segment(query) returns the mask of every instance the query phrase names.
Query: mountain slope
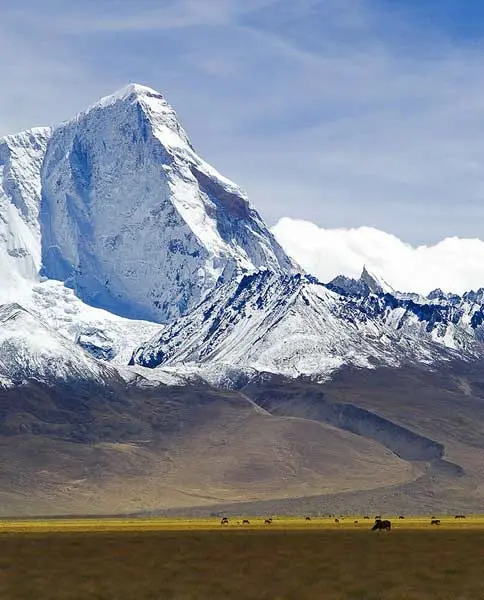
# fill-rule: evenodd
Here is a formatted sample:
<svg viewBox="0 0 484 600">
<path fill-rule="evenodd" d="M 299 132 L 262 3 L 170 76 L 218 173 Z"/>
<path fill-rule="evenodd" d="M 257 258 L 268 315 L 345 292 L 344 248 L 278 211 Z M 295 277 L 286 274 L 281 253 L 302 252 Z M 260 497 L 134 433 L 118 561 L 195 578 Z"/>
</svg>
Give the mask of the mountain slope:
<svg viewBox="0 0 484 600">
<path fill-rule="evenodd" d="M 33 285 L 23 304 L 30 313 L 38 317 L 46 326 L 87 350 L 92 356 L 117 365 L 127 365 L 133 350 L 143 340 L 153 335 L 160 329 L 160 325 L 150 322 L 123 318 L 108 311 L 90 306 L 82 302 L 75 294 L 73 290 L 66 287 L 60 282 L 52 280 L 47 280 Z"/>
<path fill-rule="evenodd" d="M 63 336 L 54 332 L 37 318 L 17 304 L 0 305 L 0 387 L 10 387 L 24 384 L 29 381 L 40 381 L 54 385 L 59 382 L 72 381 L 92 381 L 103 382 L 108 376 L 117 378 L 116 371 L 99 362 Z"/>
<path fill-rule="evenodd" d="M 235 273 L 252 270 L 263 266 L 280 273 L 293 271 L 293 265 L 238 187 L 220 175 L 195 153 L 173 110 L 158 92 L 138 85 L 130 85 L 112 96 L 105 98 L 77 117 L 55 129 L 47 149 L 42 171 L 42 255 L 44 276 L 67 282 L 84 301 L 126 316 L 164 322 L 184 314 L 221 281 L 229 280 Z"/>
<path fill-rule="evenodd" d="M 345 365 L 370 368 L 380 365 L 396 366 L 415 362 L 430 363 L 462 356 L 471 359 L 482 351 L 467 314 L 461 317 L 462 324 L 454 323 L 452 312 L 446 315 L 438 305 L 418 305 L 412 302 L 400 301 L 391 295 L 341 296 L 309 277 L 300 275 L 281 277 L 265 270 L 242 278 L 215 291 L 190 313 L 141 346 L 133 355 L 133 362 L 151 368 L 161 365 L 179 366 L 196 368 L 201 364 L 201 371 L 213 381 L 221 383 L 228 377 L 237 382 L 237 370 L 277 373 L 292 377 L 303 375 L 323 377 Z"/>
<path fill-rule="evenodd" d="M 39 215 L 41 188 L 40 171 L 50 132 L 48 128 L 38 128 L 15 135 L 0 138 L 0 302 L 16 300 L 23 289 L 28 289 L 29 282 L 36 280 L 40 269 L 41 249 Z"/>
<path fill-rule="evenodd" d="M 413 480 L 418 472 L 408 461 L 399 458 L 376 442 L 311 420 L 271 416 L 241 394 L 216 390 L 207 386 L 155 387 L 121 386 L 115 382 L 105 385 L 75 383 L 51 386 L 33 382 L 20 387 L 0 390 L 0 515 L 77 514 L 111 514 L 219 502 L 288 497 L 353 488 L 370 489 L 389 481 L 395 484 Z"/>
<path fill-rule="evenodd" d="M 92 308 L 76 298 L 73 291 L 54 281 L 40 281 L 39 272 L 41 268 L 41 227 L 40 220 L 41 198 L 41 170 L 51 132 L 50 128 L 37 128 L 0 139 L 0 304 L 18 303 L 31 315 L 25 319 L 36 317 L 44 328 L 42 335 L 48 340 L 55 331 L 67 337 L 70 341 L 86 348 L 94 355 L 112 359 L 116 362 L 126 364 L 135 346 L 159 329 L 151 323 L 125 320 L 110 313 Z M 26 364 L 25 379 L 31 372 Z M 23 363 L 17 363 L 20 370 Z M 4 373 L 5 380 L 11 381 Z M 18 341 L 26 344 L 26 339 Z M 84 351 L 80 355 L 82 363 Z M 21 376 L 16 370 L 16 378 Z M 37 358 L 44 356 L 41 352 Z"/>
</svg>

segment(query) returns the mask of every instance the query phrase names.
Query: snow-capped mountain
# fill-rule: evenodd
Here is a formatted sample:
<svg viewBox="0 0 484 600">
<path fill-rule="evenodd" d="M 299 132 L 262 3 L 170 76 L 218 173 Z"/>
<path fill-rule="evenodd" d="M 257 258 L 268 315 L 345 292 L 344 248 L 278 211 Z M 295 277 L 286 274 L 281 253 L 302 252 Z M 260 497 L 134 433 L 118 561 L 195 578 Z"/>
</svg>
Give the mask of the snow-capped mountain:
<svg viewBox="0 0 484 600">
<path fill-rule="evenodd" d="M 439 289 L 434 290 L 426 297 L 410 292 L 401 292 L 384 287 L 376 276 L 372 275 L 364 268 L 361 277 L 357 280 L 342 276 L 337 277 L 327 284 L 328 288 L 351 301 L 365 304 L 365 310 L 382 314 L 382 306 L 399 311 L 400 315 L 416 314 L 420 320 L 427 322 L 426 332 L 431 334 L 438 343 L 457 349 L 469 345 L 462 340 L 469 336 L 476 342 L 482 342 L 484 338 L 484 288 L 467 292 L 460 296 L 456 294 L 446 293 Z M 404 320 L 400 317 L 393 320 L 398 328 L 402 328 Z"/>
<path fill-rule="evenodd" d="M 422 305 L 387 294 L 361 293 L 360 288 L 347 295 L 336 293 L 312 278 L 304 275 L 280 276 L 265 270 L 245 276 L 218 289 L 193 311 L 177 321 L 138 349 L 133 356 L 132 363 L 152 368 L 161 365 L 181 365 L 185 368 L 198 368 L 212 381 L 223 382 L 228 370 L 234 378 L 234 370 L 278 373 L 288 376 L 326 376 L 343 365 L 371 368 L 380 365 L 397 366 L 414 362 L 429 363 L 458 356 L 470 358 L 479 355 L 483 306 L 465 303 L 458 307 L 429 304 Z"/>
<path fill-rule="evenodd" d="M 129 317 L 165 322 L 184 314 L 220 282 L 229 280 L 237 274 L 264 267 L 279 273 L 291 272 L 294 267 L 239 188 L 221 175 L 196 154 L 174 111 L 160 94 L 146 87 L 131 85 L 102 100 L 74 119 L 55 129 L 49 142 L 42 170 L 42 206 L 41 213 L 43 274 L 47 277 L 64 281 L 86 302 Z"/>
<path fill-rule="evenodd" d="M 135 347 L 161 329 L 155 322 L 169 321 L 190 309 L 217 285 L 241 273 L 266 266 L 278 273 L 293 272 L 296 266 L 281 249 L 243 193 L 196 154 L 174 112 L 161 95 L 151 89 L 133 84 L 98 102 L 77 117 L 52 129 L 40 128 L 0 139 L 0 304 L 17 302 L 45 325 L 99 358 L 126 365 Z"/>
<path fill-rule="evenodd" d="M 178 381 L 198 375 L 219 382 L 233 381 L 255 371 L 326 377 L 341 366 L 399 365 L 414 361 L 428 363 L 457 356 L 471 359 L 481 354 L 484 335 L 484 291 L 470 292 L 461 297 L 436 291 L 427 298 L 395 291 L 380 277 L 365 268 L 359 281 L 340 276 L 325 286 L 303 272 L 284 252 L 240 189 L 197 155 L 173 109 L 157 91 L 133 83 L 90 107 L 73 119 L 49 130 L 40 128 L 0 139 L 0 304 L 7 304 L 1 326 L 8 336 L 3 347 L 14 356 L 2 376 L 7 381 L 21 380 L 21 358 L 25 353 L 28 377 L 65 373 L 78 351 L 81 371 L 99 377 L 104 364 L 127 365 L 130 357 L 135 369 L 160 367 L 160 378 Z M 40 351 L 39 341 L 43 336 L 49 349 L 65 340 L 67 360 L 56 370 L 57 359 Z M 39 335 L 24 335 L 30 328 Z M 19 346 L 12 343 L 18 333 Z"/>
<path fill-rule="evenodd" d="M 377 294 L 392 293 L 394 292 L 393 288 L 380 276 L 370 272 L 365 265 L 361 275 L 360 280 L 367 285 L 370 291 Z"/>
<path fill-rule="evenodd" d="M 352 278 L 341 275 L 335 277 L 332 281 L 328 283 L 328 287 L 334 291 L 343 295 L 359 295 L 363 296 L 371 294 L 398 294 L 401 292 L 396 292 L 383 278 L 375 273 L 370 272 L 364 264 L 360 278 L 356 280 Z"/>
</svg>

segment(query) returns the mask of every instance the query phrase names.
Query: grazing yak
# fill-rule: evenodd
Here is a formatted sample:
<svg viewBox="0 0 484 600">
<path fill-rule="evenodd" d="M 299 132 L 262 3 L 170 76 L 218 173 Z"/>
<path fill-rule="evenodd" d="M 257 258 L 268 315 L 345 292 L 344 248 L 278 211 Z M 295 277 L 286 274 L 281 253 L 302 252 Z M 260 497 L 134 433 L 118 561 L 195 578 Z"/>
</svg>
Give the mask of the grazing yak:
<svg viewBox="0 0 484 600">
<path fill-rule="evenodd" d="M 244 525 L 248 525 L 250 524 L 249 520 L 245 519 L 242 521 L 243 526 Z"/>
<path fill-rule="evenodd" d="M 311 521 L 311 517 L 309 516 L 305 516 L 305 520 L 307 521 Z"/>
<path fill-rule="evenodd" d="M 432 519 L 430 524 L 433 525 L 440 525 L 441 523 L 440 519 Z"/>
<path fill-rule="evenodd" d="M 221 520 L 220 524 L 223 525 L 228 524 L 229 522 L 228 518 L 227 517 L 223 517 Z"/>
<path fill-rule="evenodd" d="M 381 518 L 375 520 L 375 523 L 372 528 L 372 531 L 377 531 L 382 530 L 387 531 L 391 531 L 391 522 L 388 520 L 382 520 Z"/>
<path fill-rule="evenodd" d="M 338 518 L 335 518 L 334 521 L 335 523 L 339 523 L 340 522 Z"/>
<path fill-rule="evenodd" d="M 271 524 L 273 519 L 271 518 L 266 519 L 264 520 L 264 524 L 269 525 Z"/>
</svg>

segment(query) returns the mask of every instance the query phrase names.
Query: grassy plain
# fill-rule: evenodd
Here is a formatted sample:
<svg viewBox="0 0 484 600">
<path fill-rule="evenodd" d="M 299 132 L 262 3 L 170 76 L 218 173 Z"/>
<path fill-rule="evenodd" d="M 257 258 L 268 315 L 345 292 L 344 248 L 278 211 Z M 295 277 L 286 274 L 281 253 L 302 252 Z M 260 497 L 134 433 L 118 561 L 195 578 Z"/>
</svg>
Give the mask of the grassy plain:
<svg viewBox="0 0 484 600">
<path fill-rule="evenodd" d="M 250 525 L 241 526 L 241 518 L 232 518 L 228 526 L 221 526 L 218 519 L 66 519 L 0 522 L 0 599 L 5 600 L 222 600 L 484 600 L 484 517 L 470 516 L 463 520 L 435 515 L 441 519 L 441 526 L 430 526 L 430 518 L 391 518 L 394 527 L 391 533 L 369 531 L 373 521 L 357 517 L 346 517 L 338 524 L 332 519 L 275 518 L 271 525 L 264 525 L 263 519 L 249 517 Z"/>
</svg>

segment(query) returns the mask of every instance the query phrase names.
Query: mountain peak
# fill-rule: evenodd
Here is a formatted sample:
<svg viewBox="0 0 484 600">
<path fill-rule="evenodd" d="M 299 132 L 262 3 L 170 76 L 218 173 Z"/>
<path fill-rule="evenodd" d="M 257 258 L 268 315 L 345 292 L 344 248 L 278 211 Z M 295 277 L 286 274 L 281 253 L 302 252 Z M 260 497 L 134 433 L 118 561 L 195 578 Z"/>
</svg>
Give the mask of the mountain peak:
<svg viewBox="0 0 484 600">
<path fill-rule="evenodd" d="M 147 137 L 149 130 L 160 140 L 163 145 L 177 151 L 185 152 L 194 150 L 179 120 L 175 111 L 162 94 L 152 88 L 136 83 L 130 83 L 111 94 L 100 99 L 74 118 L 71 123 L 79 124 L 87 120 L 93 120 L 92 126 L 97 128 L 101 126 L 98 122 L 94 125 L 94 121 L 108 121 L 112 127 L 126 127 L 138 130 L 143 129 Z"/>
<path fill-rule="evenodd" d="M 393 288 L 380 276 L 376 274 L 371 272 L 367 268 L 365 264 L 363 267 L 362 273 L 360 277 L 360 281 L 364 282 L 373 293 L 390 293 L 394 292 Z"/>
<path fill-rule="evenodd" d="M 168 104 L 162 94 L 152 88 L 136 83 L 129 83 L 113 93 L 102 98 L 88 108 L 85 112 L 89 112 L 94 109 L 107 107 L 120 102 L 150 99 L 156 99 L 157 101 L 161 101 L 162 105 L 173 110 Z"/>
<path fill-rule="evenodd" d="M 102 99 L 72 120 L 55 129 L 42 164 L 42 275 L 68 283 L 80 298 L 94 305 L 128 317 L 164 322 L 185 313 L 219 283 L 241 272 L 248 272 L 266 267 L 280 273 L 292 272 L 296 267 L 278 244 L 240 188 L 220 174 L 195 152 L 173 109 L 161 94 L 150 88 L 136 84 L 129 85 Z"/>
<path fill-rule="evenodd" d="M 151 95 L 160 96 L 159 92 L 153 88 L 140 84 L 134 82 L 130 82 L 132 83 L 127 84 L 121 88 L 116 92 L 119 95 L 124 95 L 126 96 L 134 94 L 141 96 L 146 95 Z"/>
</svg>

